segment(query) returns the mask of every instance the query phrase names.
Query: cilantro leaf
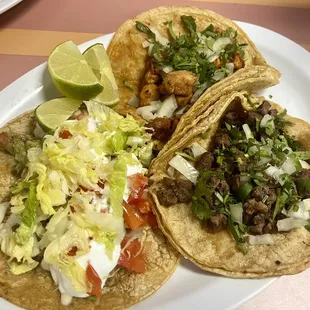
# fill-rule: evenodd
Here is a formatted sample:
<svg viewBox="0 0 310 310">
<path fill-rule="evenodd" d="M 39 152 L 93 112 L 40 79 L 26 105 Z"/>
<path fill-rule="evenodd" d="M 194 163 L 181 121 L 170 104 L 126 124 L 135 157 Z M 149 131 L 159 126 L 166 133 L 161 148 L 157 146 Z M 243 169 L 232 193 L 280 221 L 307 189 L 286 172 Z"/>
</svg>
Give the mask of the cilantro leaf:
<svg viewBox="0 0 310 310">
<path fill-rule="evenodd" d="M 184 16 L 181 16 L 182 21 L 185 27 L 190 33 L 192 36 L 196 36 L 196 30 L 197 28 L 195 20 L 192 16 L 188 16 L 182 15 Z"/>
<path fill-rule="evenodd" d="M 208 185 L 212 177 L 215 176 L 224 181 L 224 173 L 220 172 L 212 171 L 205 171 L 199 175 L 196 185 L 195 190 L 193 197 L 192 210 L 195 215 L 201 220 L 207 219 L 214 215 L 214 211 L 212 208 L 213 203 L 212 196 L 213 194 Z"/>
<path fill-rule="evenodd" d="M 23 223 L 29 227 L 31 227 L 34 223 L 37 216 L 37 208 L 39 204 L 39 203 L 36 196 L 36 184 L 32 182 L 31 184 L 30 182 L 28 196 L 25 202 L 25 208 L 21 216 L 21 219 L 22 223 Z"/>
<path fill-rule="evenodd" d="M 146 34 L 152 39 L 153 39 L 155 42 L 156 38 L 155 34 L 151 31 L 149 27 L 146 26 L 142 23 L 138 21 L 136 21 L 135 24 L 136 24 L 136 28 L 140 31 Z"/>
<path fill-rule="evenodd" d="M 177 39 L 177 37 L 173 29 L 173 23 L 171 20 L 169 23 L 169 32 L 172 38 L 175 40 Z"/>
</svg>

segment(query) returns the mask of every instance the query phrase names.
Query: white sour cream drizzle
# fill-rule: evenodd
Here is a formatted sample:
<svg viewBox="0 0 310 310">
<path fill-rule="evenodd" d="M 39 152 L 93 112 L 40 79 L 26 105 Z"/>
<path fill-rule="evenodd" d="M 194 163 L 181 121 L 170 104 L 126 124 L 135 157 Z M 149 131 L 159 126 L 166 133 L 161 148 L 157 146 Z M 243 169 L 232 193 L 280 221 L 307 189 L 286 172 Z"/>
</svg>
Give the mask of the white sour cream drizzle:
<svg viewBox="0 0 310 310">
<path fill-rule="evenodd" d="M 99 243 L 92 239 L 89 244 L 90 246 L 90 252 L 84 255 L 77 257 L 76 255 L 74 258 L 81 266 L 85 271 L 89 263 L 101 278 L 103 287 L 111 271 L 116 267 L 121 252 L 120 243 L 116 244 L 112 256 L 112 261 L 106 254 L 105 245 Z M 73 297 L 84 298 L 88 297 L 90 295 L 86 293 L 77 292 L 68 278 L 56 267 L 47 263 L 43 260 L 41 264 L 42 268 L 50 271 L 51 275 L 61 294 L 61 303 L 65 306 L 70 304 Z M 109 208 L 108 203 L 109 192 L 110 192 L 108 184 L 106 182 L 104 189 L 101 191 L 102 197 L 100 198 L 94 196 L 92 203 L 97 206 L 96 211 L 99 212 L 102 210 Z M 127 177 L 142 172 L 142 165 L 127 165 Z M 129 196 L 129 186 L 127 181 L 126 183 L 123 199 L 127 201 Z"/>
</svg>

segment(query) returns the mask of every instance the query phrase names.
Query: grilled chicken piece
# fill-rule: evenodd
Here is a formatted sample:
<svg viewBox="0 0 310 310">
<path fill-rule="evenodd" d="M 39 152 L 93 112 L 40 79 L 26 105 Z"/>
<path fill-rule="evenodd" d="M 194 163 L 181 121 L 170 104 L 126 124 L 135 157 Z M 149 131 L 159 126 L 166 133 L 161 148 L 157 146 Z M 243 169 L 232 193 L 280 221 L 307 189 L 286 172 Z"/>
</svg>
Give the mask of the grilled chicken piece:
<svg viewBox="0 0 310 310">
<path fill-rule="evenodd" d="M 240 56 L 238 52 L 236 53 L 235 53 L 233 57 L 234 71 L 236 71 L 244 67 L 244 62 L 242 58 Z"/>
<path fill-rule="evenodd" d="M 150 102 L 154 101 L 159 100 L 160 95 L 158 86 L 154 84 L 146 84 L 142 89 L 140 93 L 140 107 L 146 106 L 150 104 Z"/>
<path fill-rule="evenodd" d="M 167 75 L 163 78 L 163 82 L 161 86 L 160 87 L 160 91 L 162 95 L 169 95 L 173 94 L 177 96 L 182 96 L 186 97 L 192 95 L 194 91 L 194 86 L 197 80 L 197 77 L 192 73 L 188 71 L 182 70 L 178 71 L 175 71 L 167 73 Z"/>
</svg>

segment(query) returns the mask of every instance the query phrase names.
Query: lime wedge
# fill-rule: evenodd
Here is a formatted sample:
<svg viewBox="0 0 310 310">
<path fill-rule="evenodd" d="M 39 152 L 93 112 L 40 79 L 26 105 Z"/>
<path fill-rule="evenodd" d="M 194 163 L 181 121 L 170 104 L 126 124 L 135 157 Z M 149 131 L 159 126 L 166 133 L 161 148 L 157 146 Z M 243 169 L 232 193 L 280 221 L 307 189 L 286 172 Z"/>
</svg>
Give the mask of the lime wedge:
<svg viewBox="0 0 310 310">
<path fill-rule="evenodd" d="M 67 98 L 58 98 L 43 103 L 36 108 L 35 112 L 35 116 L 39 124 L 44 131 L 48 132 L 53 131 L 58 127 L 64 123 L 75 111 L 79 109 L 79 108 L 83 101 Z"/>
<path fill-rule="evenodd" d="M 90 66 L 103 87 L 103 91 L 95 97 L 91 99 L 96 101 L 108 106 L 115 106 L 119 101 L 119 97 L 117 85 L 113 73 L 109 58 L 107 54 L 103 45 L 98 43 L 93 45 L 86 50 L 83 54 L 89 66 Z"/>
<path fill-rule="evenodd" d="M 48 59 L 48 69 L 56 87 L 64 96 L 71 98 L 83 100 L 87 100 L 99 94 L 103 89 L 103 87 L 92 70 L 88 65 L 84 57 L 80 52 L 75 44 L 71 41 L 66 41 L 57 46 L 50 55 Z"/>
</svg>

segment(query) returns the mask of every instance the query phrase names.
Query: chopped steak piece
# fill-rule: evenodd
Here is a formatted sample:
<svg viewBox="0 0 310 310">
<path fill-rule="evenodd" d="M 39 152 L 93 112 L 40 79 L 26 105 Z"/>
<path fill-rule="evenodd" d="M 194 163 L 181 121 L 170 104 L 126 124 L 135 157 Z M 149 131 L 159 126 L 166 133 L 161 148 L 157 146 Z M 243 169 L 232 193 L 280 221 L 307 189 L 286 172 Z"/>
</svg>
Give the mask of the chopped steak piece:
<svg viewBox="0 0 310 310">
<path fill-rule="evenodd" d="M 162 205 L 166 206 L 170 206 L 179 203 L 187 203 L 191 201 L 192 200 L 193 190 L 193 185 L 191 181 L 180 179 L 176 179 L 176 180 L 168 178 L 164 178 L 161 183 L 160 189 L 157 194 L 159 200 Z"/>
<path fill-rule="evenodd" d="M 219 215 L 211 216 L 208 220 L 208 226 L 212 233 L 216 233 L 226 228 L 227 226 L 227 217 L 223 214 L 217 214 Z"/>
<path fill-rule="evenodd" d="M 270 109 L 271 105 L 268 101 L 264 100 L 261 105 L 257 108 L 257 112 L 264 116 L 264 115 L 268 114 L 268 113 Z"/>
<path fill-rule="evenodd" d="M 210 152 L 206 152 L 201 155 L 200 155 L 195 164 L 195 168 L 200 172 L 207 171 L 211 169 L 212 163 L 214 159 L 214 158 Z"/>
<path fill-rule="evenodd" d="M 265 203 L 268 207 L 271 207 L 274 202 L 276 201 L 277 197 L 275 189 L 271 188 L 270 188 L 267 186 L 258 186 L 254 188 L 251 193 L 252 198 L 255 198 L 256 201 L 262 201 L 268 197 Z"/>
<path fill-rule="evenodd" d="M 229 136 L 226 132 L 220 130 L 218 131 L 217 131 L 214 137 L 214 141 L 215 147 L 221 146 L 225 146 L 226 147 L 230 145 L 230 141 Z"/>
</svg>

